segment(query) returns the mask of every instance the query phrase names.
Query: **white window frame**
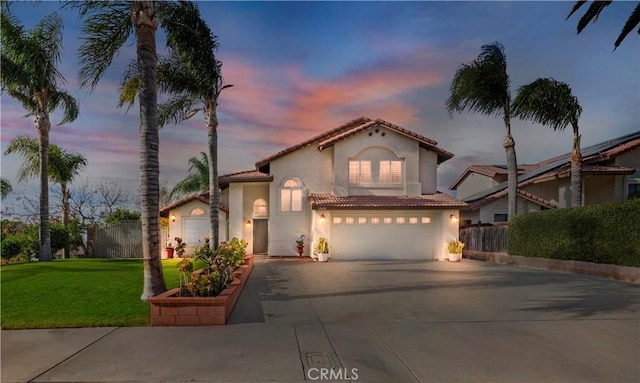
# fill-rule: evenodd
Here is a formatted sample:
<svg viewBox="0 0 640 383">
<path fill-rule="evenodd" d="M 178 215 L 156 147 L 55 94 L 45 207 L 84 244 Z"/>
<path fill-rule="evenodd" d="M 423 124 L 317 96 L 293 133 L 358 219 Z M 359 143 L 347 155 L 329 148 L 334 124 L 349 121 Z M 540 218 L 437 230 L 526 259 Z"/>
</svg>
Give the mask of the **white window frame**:
<svg viewBox="0 0 640 383">
<path fill-rule="evenodd" d="M 268 204 L 266 200 L 261 198 L 254 200 L 253 207 L 253 218 L 267 218 L 269 213 L 268 208 Z"/>
<path fill-rule="evenodd" d="M 381 184 L 387 184 L 398 185 L 402 183 L 403 176 L 402 161 L 398 160 L 383 160 L 379 162 L 379 167 L 378 182 Z"/>
<path fill-rule="evenodd" d="M 371 161 L 365 160 L 349 160 L 349 170 L 348 172 L 349 184 L 370 184 L 372 181 L 372 174 Z"/>
<path fill-rule="evenodd" d="M 279 209 L 280 213 L 291 214 L 298 214 L 304 212 L 304 188 L 302 183 L 299 179 L 293 177 L 285 179 L 285 180 L 279 190 Z"/>
</svg>

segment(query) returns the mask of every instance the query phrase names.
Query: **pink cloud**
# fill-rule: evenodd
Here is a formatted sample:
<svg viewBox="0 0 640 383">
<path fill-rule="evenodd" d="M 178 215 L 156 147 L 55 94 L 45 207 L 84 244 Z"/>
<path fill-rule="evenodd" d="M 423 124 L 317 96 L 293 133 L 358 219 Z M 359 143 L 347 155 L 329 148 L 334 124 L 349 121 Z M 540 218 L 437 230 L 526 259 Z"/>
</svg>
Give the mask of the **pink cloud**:
<svg viewBox="0 0 640 383">
<path fill-rule="evenodd" d="M 352 71 L 336 78 L 319 80 L 313 79 L 293 66 L 274 71 L 248 64 L 235 57 L 225 58 L 223 69 L 226 82 L 236 85 L 221 97 L 220 113 L 230 116 L 229 137 L 252 143 L 258 141 L 281 147 L 289 146 L 362 115 L 387 119 L 399 124 L 417 122 L 418 109 L 402 97 L 409 92 L 442 84 L 445 78 L 438 66 L 429 65 L 429 50 L 421 49 L 407 55 L 394 57 L 390 60 Z M 257 136 L 247 137 L 245 131 L 249 128 L 259 127 Z"/>
</svg>

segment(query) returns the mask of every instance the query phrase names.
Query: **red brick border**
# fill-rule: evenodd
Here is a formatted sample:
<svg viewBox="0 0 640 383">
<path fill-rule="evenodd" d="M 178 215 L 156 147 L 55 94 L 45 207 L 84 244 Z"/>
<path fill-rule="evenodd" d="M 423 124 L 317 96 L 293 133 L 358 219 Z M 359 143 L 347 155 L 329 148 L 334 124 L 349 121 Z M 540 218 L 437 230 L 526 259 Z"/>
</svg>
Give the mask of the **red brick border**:
<svg viewBox="0 0 640 383">
<path fill-rule="evenodd" d="M 234 281 L 217 297 L 182 297 L 176 296 L 180 288 L 173 289 L 149 299 L 151 306 L 151 326 L 189 326 L 212 325 L 225 325 L 249 277 L 254 265 L 254 255 L 245 257 L 245 264 L 241 266 L 234 273 Z"/>
</svg>

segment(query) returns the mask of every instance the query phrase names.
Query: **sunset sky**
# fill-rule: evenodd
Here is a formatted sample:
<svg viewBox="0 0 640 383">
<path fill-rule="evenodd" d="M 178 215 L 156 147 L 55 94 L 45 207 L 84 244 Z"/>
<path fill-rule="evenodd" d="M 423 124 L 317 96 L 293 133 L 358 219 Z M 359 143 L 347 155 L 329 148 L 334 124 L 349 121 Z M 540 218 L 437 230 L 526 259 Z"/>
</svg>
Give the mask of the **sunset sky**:
<svg viewBox="0 0 640 383">
<path fill-rule="evenodd" d="M 438 189 L 444 192 L 459 173 L 471 163 L 502 164 L 506 162 L 502 143 L 504 128 L 501 118 L 463 113 L 449 117 L 444 107 L 456 67 L 475 59 L 483 44 L 499 40 L 505 47 L 513 97 L 518 87 L 544 76 L 568 83 L 584 108 L 580 123 L 583 147 L 640 129 L 640 37 L 633 31 L 614 53 L 612 45 L 635 3 L 616 1 L 580 35 L 576 35 L 576 24 L 583 11 L 564 21 L 573 2 L 203 2 L 197 3 L 220 44 L 218 57 L 223 63 L 224 82 L 235 85 L 221 95 L 219 110 L 219 174 L 253 169 L 255 162 L 294 144 L 361 116 L 383 119 L 438 141 L 440 147 L 456 155 L 438 168 Z M 66 149 L 83 153 L 90 163 L 78 180 L 111 180 L 136 194 L 139 183 L 139 118 L 137 105 L 128 111 L 116 108 L 120 77 L 129 61 L 135 56 L 135 45 L 125 45 L 92 95 L 77 87 L 80 22 L 72 10 L 57 10 L 64 18 L 64 55 L 58 68 L 68 81 L 64 87 L 80 101 L 80 116 L 74 123 L 52 127 L 50 141 Z M 160 133 L 161 182 L 170 187 L 187 175 L 187 159 L 207 150 L 207 134 L 201 114 L 178 126 L 166 125 Z M 519 163 L 532 163 L 571 150 L 571 129 L 561 133 L 514 119 L 512 126 Z M 33 123 L 19 103 L 1 94 L 1 146 L 3 153 L 9 141 L 18 135 L 37 135 Z M 47 14 L 59 8 L 58 2 L 14 3 L 11 8 L 28 28 Z M 37 192 L 36 182 L 18 185 L 15 176 L 22 159 L 16 155 L 2 157 L 2 175 L 14 184 L 14 196 Z M 164 49 L 162 33 L 158 32 L 158 49 Z M 52 123 L 60 122 L 60 113 L 53 113 Z"/>
</svg>

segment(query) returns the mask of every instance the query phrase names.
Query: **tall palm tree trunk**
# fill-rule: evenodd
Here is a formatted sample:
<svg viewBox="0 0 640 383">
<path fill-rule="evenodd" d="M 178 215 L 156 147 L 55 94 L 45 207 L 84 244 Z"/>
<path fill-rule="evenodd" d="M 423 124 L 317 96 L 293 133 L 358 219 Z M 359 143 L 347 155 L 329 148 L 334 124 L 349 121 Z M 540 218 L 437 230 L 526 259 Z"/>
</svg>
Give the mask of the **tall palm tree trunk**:
<svg viewBox="0 0 640 383">
<path fill-rule="evenodd" d="M 64 182 L 59 183 L 61 187 L 62 201 L 62 222 L 64 227 L 67 228 L 69 223 L 69 193 L 67 188 L 67 184 Z M 63 258 L 70 258 L 70 248 L 68 243 L 64 248 Z"/>
<path fill-rule="evenodd" d="M 580 142 L 581 137 L 579 134 L 579 130 L 577 122 L 572 123 L 574 133 L 573 144 L 573 148 L 571 158 L 571 190 L 572 202 L 571 200 L 572 207 L 578 207 L 582 206 L 582 188 L 581 165 L 582 159 L 581 155 Z"/>
<path fill-rule="evenodd" d="M 143 242 L 144 284 L 141 299 L 146 300 L 167 290 L 164 280 L 160 258 L 159 189 L 159 138 L 157 118 L 157 92 L 156 88 L 157 72 L 157 63 L 155 34 L 157 27 L 155 1 L 132 1 L 132 17 L 136 32 L 136 41 L 140 72 L 140 155 L 141 197 L 141 213 Z"/>
<path fill-rule="evenodd" d="M 49 141 L 50 121 L 48 114 L 43 107 L 36 113 L 35 123 L 39 133 L 40 180 L 40 217 L 39 234 L 40 242 L 39 261 L 49 261 L 53 260 L 53 256 L 51 248 L 50 226 L 49 205 L 48 172 Z"/>
<path fill-rule="evenodd" d="M 218 142 L 217 132 L 218 122 L 216 112 L 216 101 L 210 101 L 205 110 L 208 132 L 209 158 L 209 183 L 210 200 L 209 204 L 210 212 L 210 236 L 213 249 L 217 249 L 219 245 L 219 208 L 220 200 L 217 163 L 218 161 Z"/>
<path fill-rule="evenodd" d="M 503 145 L 505 149 L 506 153 L 508 176 L 508 220 L 513 219 L 517 213 L 517 186 L 518 182 L 517 161 L 515 147 L 515 142 L 511 134 L 509 112 L 508 107 L 505 107 L 505 115 L 504 120 L 506 131 Z"/>
</svg>

